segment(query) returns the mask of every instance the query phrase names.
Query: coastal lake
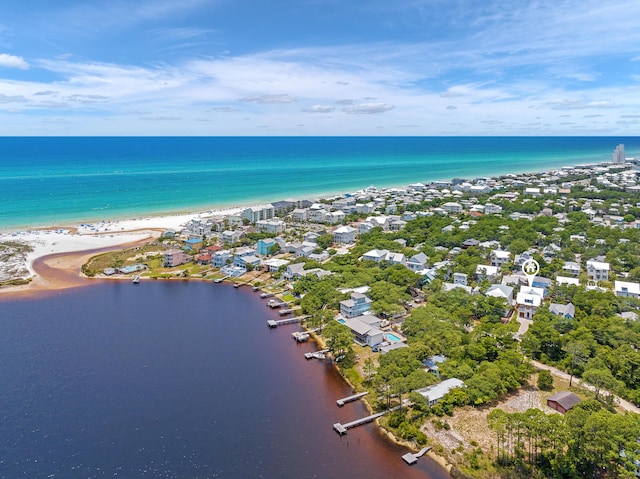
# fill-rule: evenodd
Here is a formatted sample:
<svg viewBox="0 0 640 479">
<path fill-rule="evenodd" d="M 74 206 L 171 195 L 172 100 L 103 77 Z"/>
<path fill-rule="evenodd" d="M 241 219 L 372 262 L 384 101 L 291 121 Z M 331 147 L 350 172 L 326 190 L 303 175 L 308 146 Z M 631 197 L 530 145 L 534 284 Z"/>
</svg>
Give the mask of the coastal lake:
<svg viewBox="0 0 640 479">
<path fill-rule="evenodd" d="M 116 281 L 95 281 L 89 286 L 26 299 L 0 300 L 0 478 L 268 478 L 327 478 L 360 477 L 448 478 L 448 473 L 427 456 L 411 467 L 400 458 L 407 451 L 385 439 L 373 423 L 355 428 L 340 438 L 331 428 L 334 422 L 346 422 L 369 414 L 360 401 L 337 408 L 335 400 L 353 393 L 330 363 L 305 359 L 302 353 L 316 349 L 313 343 L 297 344 L 290 334 L 300 328 L 294 324 L 270 330 L 265 322 L 276 314 L 265 306 L 266 302 L 248 288 L 234 289 L 231 285 L 191 281 L 144 281 L 138 285 Z"/>
</svg>

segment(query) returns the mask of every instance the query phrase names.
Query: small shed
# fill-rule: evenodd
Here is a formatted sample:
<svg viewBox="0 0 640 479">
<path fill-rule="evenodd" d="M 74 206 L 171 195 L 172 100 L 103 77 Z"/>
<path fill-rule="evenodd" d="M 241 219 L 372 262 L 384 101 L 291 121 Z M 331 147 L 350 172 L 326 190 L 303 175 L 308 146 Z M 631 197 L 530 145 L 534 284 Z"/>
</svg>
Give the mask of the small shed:
<svg viewBox="0 0 640 479">
<path fill-rule="evenodd" d="M 547 406 L 563 414 L 565 413 L 576 405 L 581 402 L 581 399 L 575 394 L 569 391 L 561 391 L 547 398 Z"/>
</svg>

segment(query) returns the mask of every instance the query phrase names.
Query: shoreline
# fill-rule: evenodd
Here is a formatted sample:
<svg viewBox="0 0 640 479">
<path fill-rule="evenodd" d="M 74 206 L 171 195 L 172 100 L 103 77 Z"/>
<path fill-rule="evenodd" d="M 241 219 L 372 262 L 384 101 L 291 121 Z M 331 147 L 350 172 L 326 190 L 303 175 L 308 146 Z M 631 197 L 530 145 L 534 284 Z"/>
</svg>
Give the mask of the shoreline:
<svg viewBox="0 0 640 479">
<path fill-rule="evenodd" d="M 166 230 L 179 230 L 181 226 L 194 219 L 225 217 L 241 214 L 244 209 L 258 204 L 247 204 L 249 205 L 223 209 L 210 209 L 173 214 L 161 213 L 125 219 L 119 219 L 95 223 L 85 222 L 63 226 L 39 227 L 23 230 L 10 230 L 0 233 L 0 242 L 15 242 L 30 245 L 33 249 L 17 262 L 19 266 L 27 270 L 30 275 L 26 280 L 28 284 L 0 286 L 0 295 L 6 295 L 11 292 L 29 290 L 35 291 L 45 289 L 49 290 L 57 288 L 65 289 L 74 283 L 70 278 L 67 285 L 58 279 L 51 282 L 49 286 L 43 287 L 37 280 L 38 274 L 34 269 L 35 262 L 43 257 L 68 253 L 76 254 L 110 248 L 106 251 L 124 248 L 131 242 L 142 241 L 140 235 L 146 233 L 157 235 Z M 565 166 L 554 166 L 543 170 L 532 167 L 533 171 L 520 173 L 501 173 L 485 177 L 494 180 L 513 175 L 541 175 L 562 169 Z M 573 168 L 593 168 L 612 163 L 604 162 L 574 165 Z M 373 186 L 378 189 L 403 189 L 411 184 L 396 186 Z M 328 199 L 339 194 L 326 194 L 317 197 L 310 194 L 309 198 Z M 150 240 L 154 236 L 147 236 L 145 240 Z M 362 191 L 367 188 L 362 188 L 354 192 Z M 2 278 L 2 271 L 0 271 L 0 281 Z"/>
</svg>

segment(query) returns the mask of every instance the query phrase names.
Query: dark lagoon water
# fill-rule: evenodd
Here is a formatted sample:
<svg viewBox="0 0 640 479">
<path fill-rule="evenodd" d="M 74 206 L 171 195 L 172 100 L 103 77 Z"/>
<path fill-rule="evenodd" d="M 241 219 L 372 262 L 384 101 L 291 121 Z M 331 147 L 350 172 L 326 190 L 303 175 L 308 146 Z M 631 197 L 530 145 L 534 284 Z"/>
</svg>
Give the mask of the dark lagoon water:
<svg viewBox="0 0 640 479">
<path fill-rule="evenodd" d="M 152 281 L 134 286 L 127 282 L 97 282 L 91 286 L 58 292 L 47 297 L 0 301 L 0 478 L 344 478 L 444 478 L 450 476 L 427 456 L 409 468 L 400 458 L 407 451 L 387 441 L 373 424 L 360 426 L 341 438 L 332 429 L 333 422 L 345 422 L 368 414 L 360 402 L 337 408 L 335 400 L 352 392 L 330 364 L 302 357 L 314 344 L 296 345 L 291 336 L 297 325 L 268 330 L 265 319 L 274 314 L 256 294 L 246 289 L 209 283 Z"/>
</svg>

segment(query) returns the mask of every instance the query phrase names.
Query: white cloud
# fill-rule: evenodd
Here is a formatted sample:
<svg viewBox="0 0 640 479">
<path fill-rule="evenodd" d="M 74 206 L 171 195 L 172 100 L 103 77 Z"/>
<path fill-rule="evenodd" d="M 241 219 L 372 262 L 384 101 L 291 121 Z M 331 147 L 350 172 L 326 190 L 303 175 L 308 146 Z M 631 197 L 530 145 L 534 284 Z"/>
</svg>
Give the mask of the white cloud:
<svg viewBox="0 0 640 479">
<path fill-rule="evenodd" d="M 21 57 L 8 54 L 4 53 L 0 53 L 0 67 L 15 68 L 25 70 L 29 68 L 28 62 Z"/>
<path fill-rule="evenodd" d="M 241 101 L 248 102 L 258 103 L 263 104 L 274 104 L 289 103 L 297 101 L 297 98 L 291 95 L 287 94 L 264 94 L 264 95 L 245 97 L 241 98 Z"/>
<path fill-rule="evenodd" d="M 390 104 L 382 103 L 362 103 L 358 104 L 355 104 L 344 109 L 343 111 L 349 114 L 374 114 L 386 112 L 391 110 L 395 108 L 395 106 Z"/>
<path fill-rule="evenodd" d="M 559 99 L 547 103 L 552 109 L 561 110 L 566 110 L 589 109 L 593 108 L 597 109 L 602 108 L 611 108 L 615 106 L 615 104 L 609 101 L 591 101 L 579 100 Z"/>
<path fill-rule="evenodd" d="M 310 107 L 306 108 L 303 109 L 304 112 L 311 113 L 330 113 L 334 111 L 335 110 L 334 106 L 317 104 Z"/>
</svg>

